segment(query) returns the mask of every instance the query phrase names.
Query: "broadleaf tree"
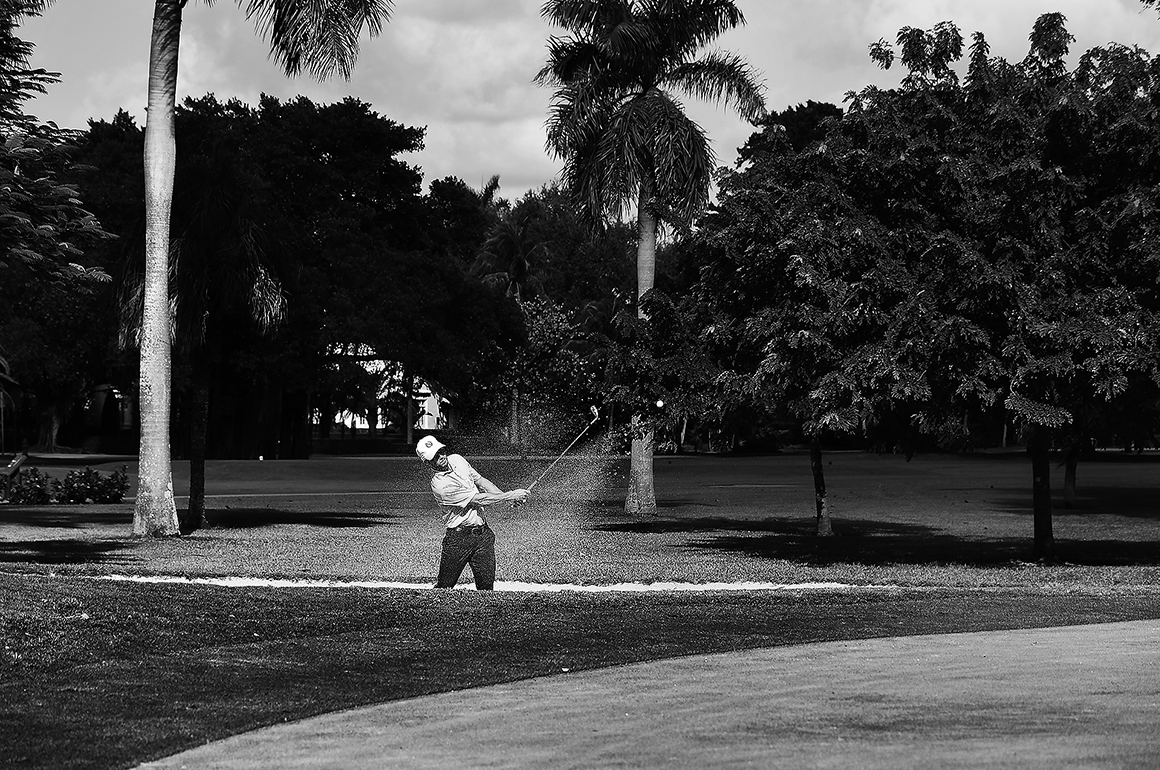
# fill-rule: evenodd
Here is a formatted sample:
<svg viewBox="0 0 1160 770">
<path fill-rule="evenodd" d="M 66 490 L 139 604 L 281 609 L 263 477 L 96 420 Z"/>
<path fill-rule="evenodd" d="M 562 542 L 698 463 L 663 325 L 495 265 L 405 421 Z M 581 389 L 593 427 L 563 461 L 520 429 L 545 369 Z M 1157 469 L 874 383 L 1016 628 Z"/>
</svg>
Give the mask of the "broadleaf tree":
<svg viewBox="0 0 1160 770">
<path fill-rule="evenodd" d="M 107 237 L 96 218 L 82 207 L 79 190 L 69 182 L 73 133 L 24 113 L 24 104 L 59 80 L 58 74 L 28 66 L 34 46 L 16 34 L 22 19 L 42 13 L 51 3 L 46 0 L 12 0 L 0 6 L 0 270 L 24 268 L 45 279 L 72 282 L 89 279 L 109 280 L 102 270 L 79 265 L 83 244 Z"/>
<path fill-rule="evenodd" d="M 1070 40 L 1061 14 L 1045 14 L 1034 24 L 1028 56 L 1016 64 L 990 55 L 984 36 L 974 34 L 965 83 L 951 66 L 963 55 L 962 39 L 949 21 L 927 31 L 904 28 L 896 39 L 906 72 L 899 89 L 868 88 L 850 96 L 846 114 L 826 121 L 823 139 L 798 151 L 770 125 L 749 147 L 748 165 L 724 181 L 722 203 L 701 230 L 714 259 L 702 288 L 721 316 L 714 330 L 741 343 L 734 373 L 743 393 L 791 407 L 808 425 L 852 431 L 895 412 L 926 433 L 969 433 L 970 412 L 999 409 L 1023 426 L 1032 457 L 1033 555 L 1043 561 L 1053 559 L 1048 452 L 1060 429 L 1074 423 L 1077 411 L 1102 403 L 1107 409 L 1160 379 L 1158 263 L 1152 247 L 1160 212 L 1156 204 L 1157 70 L 1147 52 L 1113 45 L 1090 50 L 1069 73 L 1065 60 Z M 880 41 L 870 52 L 883 67 L 895 63 L 894 46 Z"/>
<path fill-rule="evenodd" d="M 56 451 L 57 430 L 73 402 L 83 394 L 92 369 L 85 364 L 101 357 L 100 325 L 86 318 L 111 279 L 86 250 L 110 236 L 84 205 L 74 178 L 78 167 L 73 158 L 76 133 L 41 121 L 24 111 L 26 102 L 59 80 L 57 74 L 28 65 L 34 46 L 18 36 L 21 20 L 41 13 L 51 4 L 43 0 L 11 0 L 0 5 L 0 352 L 0 396 L 8 402 L 0 404 L 2 410 L 15 403 L 5 388 L 19 384 L 25 395 L 35 399 L 42 419 L 37 446 L 45 451 Z"/>
</svg>

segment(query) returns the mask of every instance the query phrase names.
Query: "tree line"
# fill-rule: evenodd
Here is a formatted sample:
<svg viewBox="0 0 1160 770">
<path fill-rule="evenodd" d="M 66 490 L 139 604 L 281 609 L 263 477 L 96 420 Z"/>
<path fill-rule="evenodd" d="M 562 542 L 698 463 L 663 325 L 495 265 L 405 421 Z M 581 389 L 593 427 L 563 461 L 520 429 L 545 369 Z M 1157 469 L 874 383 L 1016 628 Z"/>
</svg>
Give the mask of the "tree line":
<svg viewBox="0 0 1160 770">
<path fill-rule="evenodd" d="M 897 88 L 851 91 L 841 107 L 813 102 L 766 115 L 755 76 L 739 56 L 697 52 L 743 18 L 732 4 L 608 3 L 547 3 L 544 15 L 570 35 L 552 39 L 540 83 L 555 89 L 547 146 L 564 161 L 563 181 L 510 202 L 497 198 L 498 179 L 478 191 L 451 177 L 422 188 L 422 173 L 403 158 L 422 144 L 423 130 L 398 125 L 355 98 L 329 105 L 264 98 L 254 107 L 208 95 L 175 106 L 174 183 L 165 257 L 177 445 L 210 456 L 304 456 L 311 415 L 359 402 L 366 390 L 358 350 L 398 363 L 404 380 L 424 379 L 455 395 L 469 433 L 510 418 L 507 436 L 516 441 L 521 415 L 570 411 L 585 420 L 581 401 L 598 401 L 617 415 L 633 459 L 628 511 L 655 512 L 650 461 L 657 442 L 680 449 L 690 425 L 725 427 L 736 449 L 802 441 L 812 449 L 819 534 L 829 532 L 822 445 L 910 452 L 1024 441 L 1032 452 L 1036 555 L 1051 558 L 1049 451 L 1062 450 L 1073 485 L 1077 459 L 1093 447 L 1153 445 L 1160 416 L 1160 265 L 1155 246 L 1160 63 L 1144 50 L 1112 44 L 1086 52 L 1069 68 L 1070 35 L 1060 13 L 1040 16 L 1019 62 L 992 55 L 982 32 L 967 42 L 951 21 L 926 30 L 908 27 L 869 48 L 875 63 L 904 70 Z M 58 411 L 77 389 L 54 396 L 49 383 L 84 382 L 86 366 L 133 383 L 134 349 L 149 335 L 147 319 L 146 132 L 124 113 L 73 136 L 26 119 L 20 137 L 42 136 L 42 174 L 69 203 L 55 208 L 49 190 L 29 198 L 48 201 L 35 216 L 0 218 L 30 245 L 50 210 L 75 236 L 54 238 L 58 251 L 19 245 L 0 256 L 22 283 L 4 281 L 1 375 L 30 390 L 45 382 L 37 401 Z M 724 102 L 756 126 L 733 169 L 719 169 L 717 202 L 706 205 L 714 160 L 702 131 L 685 118 L 675 92 Z M 19 46 L 4 64 L 21 74 L 8 106 L 46 83 L 46 74 L 22 70 Z M 51 292 L 68 292 L 70 313 Z"/>
<path fill-rule="evenodd" d="M 1079 454 L 1097 445 L 1155 445 L 1160 392 L 1160 255 L 1156 248 L 1160 211 L 1160 61 L 1141 49 L 1112 44 L 1085 52 L 1071 70 L 1066 60 L 1073 39 L 1058 12 L 1037 19 L 1026 58 L 1013 63 L 991 54 L 983 33 L 974 33 L 962 78 L 954 67 L 964 55 L 964 39 L 951 21 L 927 30 L 903 28 L 894 45 L 880 40 L 870 56 L 885 69 L 899 62 L 904 71 L 899 88 L 851 92 L 844 112 L 808 108 L 773 118 L 742 148 L 740 168 L 722 178 L 720 203 L 704 218 L 691 246 L 702 269 L 687 310 L 704 318 L 700 343 L 720 352 L 715 378 L 728 399 L 799 421 L 813 448 L 820 532 L 829 528 L 819 446 L 825 433 L 872 433 L 908 452 L 922 439 L 944 447 L 994 444 L 1000 426 L 1013 424 L 1032 456 L 1035 553 L 1051 558 L 1050 449 L 1065 451 L 1072 483 Z"/>
</svg>

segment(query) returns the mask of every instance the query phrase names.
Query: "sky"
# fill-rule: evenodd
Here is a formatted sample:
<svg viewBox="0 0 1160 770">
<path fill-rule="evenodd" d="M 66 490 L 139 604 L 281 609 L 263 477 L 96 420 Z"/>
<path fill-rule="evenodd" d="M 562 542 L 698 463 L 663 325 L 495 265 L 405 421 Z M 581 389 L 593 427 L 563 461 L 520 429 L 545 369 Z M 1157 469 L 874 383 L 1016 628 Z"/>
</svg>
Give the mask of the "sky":
<svg viewBox="0 0 1160 770">
<path fill-rule="evenodd" d="M 306 76 L 289 79 L 268 59 L 268 48 L 236 2 L 191 0 L 184 11 L 177 98 L 211 93 L 255 105 L 263 93 L 287 100 L 301 94 L 319 103 L 337 102 L 349 95 L 368 103 L 377 113 L 405 125 L 426 128 L 425 148 L 402 159 L 423 169 L 424 184 L 453 175 L 479 190 L 492 175 L 500 175 L 501 196 L 513 200 L 554 180 L 562 164 L 545 149 L 544 124 L 552 91 L 531 82 L 544 63 L 548 37 L 564 31 L 549 26 L 540 15 L 541 0 L 396 0 L 391 20 L 377 38 L 364 38 L 353 78 L 317 82 Z M 1114 42 L 1160 53 L 1160 15 L 1135 0 L 735 0 L 746 17 L 746 26 L 723 34 L 712 47 L 744 56 L 761 77 L 768 109 L 778 111 L 811 100 L 842 105 L 845 94 L 871 85 L 897 86 L 900 70 L 880 71 L 868 58 L 868 46 L 882 38 L 894 42 L 901 27 L 930 28 L 942 21 L 954 21 L 967 41 L 976 30 L 985 35 L 993 55 L 1016 61 L 1025 57 L 1034 20 L 1044 13 L 1062 12 L 1073 37 L 1072 60 L 1088 49 Z M 19 34 L 36 46 L 32 65 L 60 73 L 63 80 L 28 105 L 25 111 L 64 127 L 85 128 L 89 119 L 108 119 L 123 107 L 144 126 L 148 51 L 153 4 L 144 0 L 57 0 L 42 17 L 26 21 Z M 708 132 L 720 165 L 731 165 L 754 127 L 725 109 L 688 99 L 687 112 Z"/>
</svg>

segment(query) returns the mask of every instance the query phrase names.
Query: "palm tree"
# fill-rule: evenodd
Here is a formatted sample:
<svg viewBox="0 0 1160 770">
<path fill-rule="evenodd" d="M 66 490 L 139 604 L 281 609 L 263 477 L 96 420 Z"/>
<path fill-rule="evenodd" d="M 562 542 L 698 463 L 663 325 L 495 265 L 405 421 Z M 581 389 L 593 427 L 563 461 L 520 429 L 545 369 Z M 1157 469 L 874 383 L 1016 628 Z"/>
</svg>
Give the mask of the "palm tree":
<svg viewBox="0 0 1160 770">
<path fill-rule="evenodd" d="M 544 250 L 544 244 L 532 239 L 528 233 L 529 219 L 517 210 L 509 210 L 492 226 L 472 268 L 472 273 L 478 276 L 485 283 L 503 288 L 506 294 L 521 303 L 530 289 L 535 295 L 543 288 L 533 269 L 534 258 Z"/>
<path fill-rule="evenodd" d="M 189 370 L 190 388 L 190 474 L 189 507 L 181 528 L 187 531 L 205 526 L 205 469 L 211 376 L 220 364 L 221 338 L 236 335 L 242 325 L 251 324 L 263 333 L 272 331 L 284 318 L 285 300 L 280 285 L 270 269 L 267 249 L 269 222 L 257 184 L 236 151 L 237 138 L 218 128 L 208 147 L 183 149 L 178 165 L 171 223 L 173 232 L 169 260 L 172 321 L 178 353 L 183 353 Z M 121 319 L 122 347 L 127 347 L 130 336 L 140 337 L 143 288 L 140 253 L 132 253 L 122 284 Z"/>
<path fill-rule="evenodd" d="M 135 536 L 170 536 L 179 534 L 170 463 L 169 424 L 171 405 L 171 315 L 168 289 L 171 213 L 176 155 L 174 121 L 182 12 L 188 0 L 155 0 L 150 50 L 145 150 L 146 225 L 143 322 L 141 339 L 140 390 L 141 445 L 139 452 L 139 484 L 132 531 Z M 358 51 L 359 39 L 364 28 L 376 36 L 389 15 L 393 0 L 242 0 L 237 0 L 271 46 L 271 55 L 291 77 L 305 69 L 320 80 L 337 71 L 349 79 Z"/>
<path fill-rule="evenodd" d="M 722 103 L 755 124 L 765 113 L 762 88 L 753 70 L 737 55 L 716 51 L 701 54 L 701 49 L 723 33 L 744 23 L 743 15 L 732 0 L 546 0 L 541 13 L 570 35 L 549 38 L 547 63 L 535 78 L 538 83 L 556 87 L 547 123 L 548 149 L 564 161 L 562 184 L 594 225 L 620 216 L 635 206 L 637 214 L 637 308 L 643 318 L 641 299 L 653 288 L 658 221 L 687 227 L 708 202 L 715 158 L 703 129 L 686 115 L 676 93 Z M 653 432 L 639 416 L 634 416 L 630 482 L 625 508 L 630 514 L 656 514 L 652 467 Z"/>
</svg>

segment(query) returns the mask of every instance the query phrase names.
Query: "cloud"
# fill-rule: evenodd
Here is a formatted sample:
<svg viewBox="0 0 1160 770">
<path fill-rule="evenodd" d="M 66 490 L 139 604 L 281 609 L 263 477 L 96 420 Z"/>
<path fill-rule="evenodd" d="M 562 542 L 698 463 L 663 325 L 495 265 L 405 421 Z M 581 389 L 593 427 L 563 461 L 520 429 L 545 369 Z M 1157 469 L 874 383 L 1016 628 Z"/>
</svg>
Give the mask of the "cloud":
<svg viewBox="0 0 1160 770">
<path fill-rule="evenodd" d="M 372 51 L 367 51 L 366 70 L 374 70 L 387 76 L 376 86 L 393 107 L 401 107 L 409 112 L 456 121 L 475 121 L 483 119 L 493 123 L 501 123 L 546 105 L 546 99 L 536 99 L 537 89 L 531 81 L 544 60 L 544 36 L 529 34 L 534 28 L 526 19 L 490 24 L 480 29 L 463 25 L 447 25 L 423 19 L 395 30 Z M 392 77 L 392 72 L 407 73 L 400 77 Z"/>
<path fill-rule="evenodd" d="M 307 77 L 288 79 L 268 57 L 268 47 L 234 2 L 193 2 L 186 5 L 178 95 L 200 96 L 208 91 L 255 105 L 262 92 L 287 100 L 299 94 L 326 104 L 353 94 L 384 116 L 410 126 L 428 126 L 427 148 L 409 161 L 422 165 L 427 180 L 453 174 L 476 186 L 498 172 L 507 198 L 551 180 L 560 165 L 545 154 L 543 125 L 551 92 L 530 82 L 544 62 L 546 38 L 562 31 L 548 26 L 539 13 L 542 0 L 396 0 L 393 18 L 377 39 L 364 39 L 353 78 L 317 83 Z M 881 37 L 893 42 L 901 26 L 928 28 L 941 21 L 954 20 L 967 40 L 976 29 L 985 33 L 993 54 L 1016 62 L 1025 56 L 1032 24 L 1043 12 L 1062 11 L 1074 36 L 1073 61 L 1086 49 L 1115 40 L 1160 54 L 1160 17 L 1132 0 L 736 0 L 749 24 L 722 36 L 715 47 L 741 54 L 764 76 L 768 106 L 777 111 L 811 99 L 841 104 L 845 93 L 872 84 L 890 87 L 900 82 L 898 67 L 884 73 L 869 62 L 867 46 Z M 42 18 L 29 21 L 20 31 L 37 45 L 34 65 L 61 72 L 65 80 L 30 105 L 30 111 L 64 126 L 83 127 L 89 117 L 110 117 L 123 106 L 143 122 L 152 4 L 137 0 L 58 0 Z M 728 165 L 753 128 L 728 111 L 688 99 L 689 114 L 707 130 L 722 163 Z"/>
<path fill-rule="evenodd" d="M 525 0 L 441 0 L 402 0 L 397 3 L 392 24 L 410 18 L 424 19 L 442 24 L 465 25 L 474 27 L 491 24 L 498 20 L 522 19 L 527 17 L 531 8 L 538 17 L 538 6 Z"/>
</svg>

